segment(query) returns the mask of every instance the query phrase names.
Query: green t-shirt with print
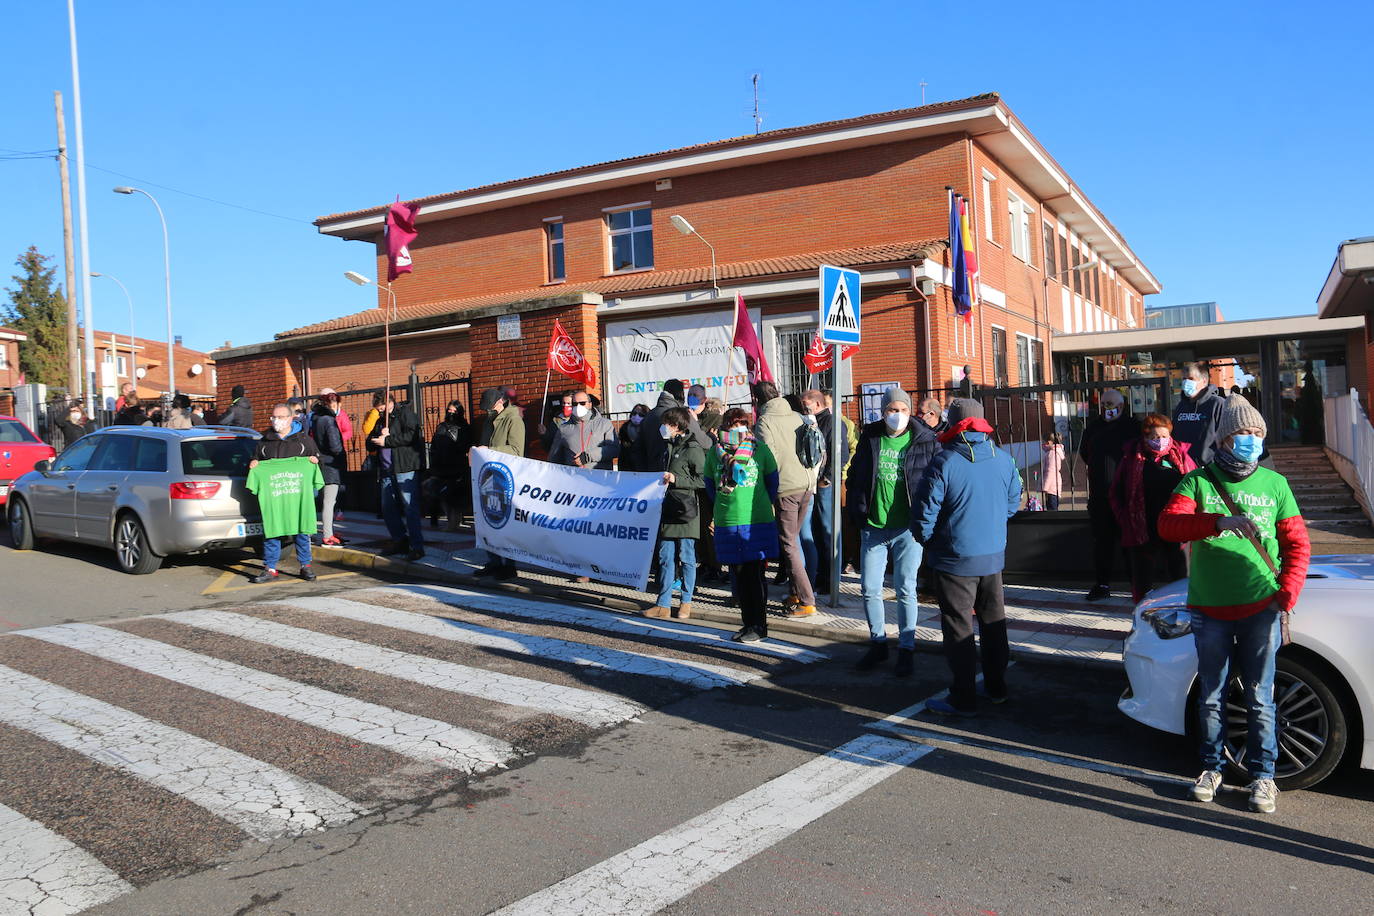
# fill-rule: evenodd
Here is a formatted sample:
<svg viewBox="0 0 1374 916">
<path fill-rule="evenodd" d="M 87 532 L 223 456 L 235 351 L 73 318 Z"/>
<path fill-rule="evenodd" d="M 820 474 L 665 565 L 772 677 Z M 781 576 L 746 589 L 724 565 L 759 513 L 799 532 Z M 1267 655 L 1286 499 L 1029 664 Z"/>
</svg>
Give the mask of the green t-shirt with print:
<svg viewBox="0 0 1374 916">
<path fill-rule="evenodd" d="M 883 435 L 880 439 L 877 468 L 868 521 L 871 526 L 878 528 L 895 528 L 907 526 L 910 512 L 908 489 L 905 482 L 904 465 L 905 454 L 912 441 L 912 431 L 908 429 L 898 436 Z"/>
<path fill-rule="evenodd" d="M 314 495 L 316 491 L 323 487 L 324 481 L 318 465 L 306 457 L 296 457 L 264 460 L 249 470 L 246 488 L 257 496 L 261 513 L 264 537 L 270 538 L 302 534 L 314 534 L 317 529 Z"/>
<path fill-rule="evenodd" d="M 1192 606 L 1207 607 L 1253 604 L 1274 594 L 1279 586 L 1268 566 L 1247 538 L 1229 530 L 1193 543 L 1190 570 L 1188 602 Z M 1276 565 L 1281 568 L 1281 557 L 1277 536 L 1277 521 L 1301 515 L 1287 480 L 1277 472 L 1261 467 L 1244 480 L 1235 481 L 1221 472 L 1203 468 L 1192 471 L 1181 480 L 1174 492 L 1195 502 L 1198 511 L 1228 516 L 1232 514 L 1218 493 L 1211 474 L 1215 473 L 1237 506 L 1258 528 L 1260 542 Z"/>
<path fill-rule="evenodd" d="M 756 439 L 752 457 L 744 466 L 747 478 L 728 493 L 722 493 L 720 486 L 721 463 L 714 447 L 707 452 L 704 475 L 715 484 L 714 525 L 721 527 L 729 527 L 775 521 L 766 481 L 768 475 L 777 473 L 777 461 L 766 445 Z"/>
</svg>

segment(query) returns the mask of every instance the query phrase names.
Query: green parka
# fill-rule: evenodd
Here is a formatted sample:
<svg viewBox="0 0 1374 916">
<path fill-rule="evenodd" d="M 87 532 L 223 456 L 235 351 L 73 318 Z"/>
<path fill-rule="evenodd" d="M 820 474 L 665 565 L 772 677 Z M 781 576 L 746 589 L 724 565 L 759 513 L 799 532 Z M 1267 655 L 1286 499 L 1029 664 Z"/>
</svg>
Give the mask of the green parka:
<svg viewBox="0 0 1374 916">
<path fill-rule="evenodd" d="M 669 442 L 665 469 L 674 475 L 674 482 L 669 485 L 664 502 L 660 533 L 663 539 L 700 538 L 701 525 L 698 494 L 705 486 L 704 476 L 705 452 L 689 431 L 679 435 Z M 657 434 L 657 430 L 643 430 L 640 435 Z"/>
</svg>

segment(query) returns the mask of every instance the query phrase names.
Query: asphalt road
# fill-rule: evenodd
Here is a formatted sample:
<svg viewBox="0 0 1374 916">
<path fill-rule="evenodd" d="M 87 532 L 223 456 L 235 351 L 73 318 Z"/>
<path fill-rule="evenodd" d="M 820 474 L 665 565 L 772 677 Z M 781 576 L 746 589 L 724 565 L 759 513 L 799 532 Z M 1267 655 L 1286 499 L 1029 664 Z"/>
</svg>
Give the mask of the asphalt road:
<svg viewBox="0 0 1374 916">
<path fill-rule="evenodd" d="M 1101 671 L 1015 665 L 1008 676 L 1013 700 L 972 720 L 944 721 L 913 707 L 945 686 L 943 660 L 924 654 L 912 679 L 851 673 L 852 647 L 780 645 L 765 655 L 719 641 L 720 631 L 426 586 L 398 590 L 358 577 L 199 594 L 222 579 L 217 565 L 190 565 L 145 578 L 167 582 L 139 586 L 80 551 L 18 555 L 0 546 L 5 595 L 45 595 L 42 577 L 56 577 L 77 606 L 23 609 L 40 629 L 0 636 L 0 898 L 35 849 L 50 850 L 43 892 L 64 900 L 104 887 L 99 913 L 315 914 L 416 913 L 839 913 L 1367 912 L 1374 857 L 1374 774 L 1347 771 L 1316 790 L 1283 794 L 1277 816 L 1250 815 L 1239 791 L 1204 806 L 1182 800 L 1195 766 L 1186 742 L 1135 725 L 1114 710 L 1121 680 Z M 112 621 L 95 627 L 51 626 L 67 619 Z M 128 619 L 157 609 L 212 611 Z M 88 606 L 98 594 L 110 612 Z"/>
</svg>

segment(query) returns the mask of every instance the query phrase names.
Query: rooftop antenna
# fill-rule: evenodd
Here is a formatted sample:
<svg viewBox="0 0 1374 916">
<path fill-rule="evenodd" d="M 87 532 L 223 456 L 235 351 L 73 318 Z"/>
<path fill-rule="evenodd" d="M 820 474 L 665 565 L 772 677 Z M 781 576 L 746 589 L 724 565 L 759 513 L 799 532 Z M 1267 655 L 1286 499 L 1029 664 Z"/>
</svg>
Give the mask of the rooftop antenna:
<svg viewBox="0 0 1374 916">
<path fill-rule="evenodd" d="M 758 84 L 759 86 L 759 74 L 755 73 L 752 78 L 754 102 L 753 117 L 755 124 L 755 132 L 757 136 L 761 131 L 762 117 L 760 113 Z"/>
<path fill-rule="evenodd" d="M 921 91 L 921 103 L 923 107 L 926 103 L 926 88 L 928 84 L 924 79 L 919 83 Z"/>
</svg>

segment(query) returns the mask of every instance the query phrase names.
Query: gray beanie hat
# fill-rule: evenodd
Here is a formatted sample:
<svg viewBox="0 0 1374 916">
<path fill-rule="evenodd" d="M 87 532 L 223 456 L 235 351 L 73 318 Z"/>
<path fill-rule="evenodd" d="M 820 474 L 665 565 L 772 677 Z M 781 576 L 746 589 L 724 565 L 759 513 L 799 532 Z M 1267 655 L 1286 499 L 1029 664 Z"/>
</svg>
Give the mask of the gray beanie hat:
<svg viewBox="0 0 1374 916">
<path fill-rule="evenodd" d="M 952 425 L 971 417 L 984 418 L 984 412 L 982 404 L 977 399 L 963 398 L 955 398 L 949 404 L 947 411 L 947 421 Z"/>
<path fill-rule="evenodd" d="M 908 393 L 900 387 L 895 387 L 885 390 L 882 401 L 882 409 L 885 411 L 887 407 L 894 403 L 906 403 L 909 412 L 912 407 L 912 400 Z"/>
<path fill-rule="evenodd" d="M 1238 394 L 1232 394 L 1225 401 L 1217 421 L 1216 434 L 1218 443 L 1243 428 L 1258 428 L 1262 437 L 1267 436 L 1267 425 L 1261 413 L 1242 396 Z"/>
</svg>

